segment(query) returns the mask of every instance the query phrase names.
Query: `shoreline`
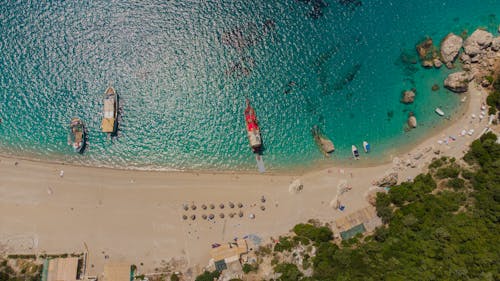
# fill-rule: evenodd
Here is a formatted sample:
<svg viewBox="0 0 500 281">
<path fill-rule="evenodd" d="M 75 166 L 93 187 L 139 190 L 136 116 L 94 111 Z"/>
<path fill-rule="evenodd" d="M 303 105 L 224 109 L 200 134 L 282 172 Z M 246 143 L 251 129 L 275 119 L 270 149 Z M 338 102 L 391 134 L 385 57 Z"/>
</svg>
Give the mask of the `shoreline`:
<svg viewBox="0 0 500 281">
<path fill-rule="evenodd" d="M 194 267 L 196 272 L 208 263 L 210 244 L 221 243 L 250 234 L 255 234 L 265 239 L 286 233 L 296 224 L 314 218 L 334 226 L 334 233 L 338 234 L 336 220 L 346 217 L 370 206 L 367 198 L 374 188 L 373 182 L 389 172 L 398 172 L 400 182 L 414 177 L 424 171 L 433 158 L 444 156 L 460 158 L 473 140 L 479 136 L 487 120 L 472 119 L 470 114 L 477 113 L 486 95 L 484 90 L 471 83 L 465 112 L 447 126 L 406 151 L 393 158 L 391 162 L 370 167 L 333 166 L 308 172 L 304 174 L 266 174 L 260 175 L 240 173 L 204 173 L 135 171 L 54 164 L 0 157 L 0 212 L 11 215 L 0 217 L 0 250 L 7 253 L 66 253 L 84 251 L 83 244 L 88 245 L 90 270 L 88 274 L 100 274 L 105 263 L 111 261 L 123 261 L 138 265 L 140 272 L 151 272 L 166 262 L 175 261 L 181 264 L 179 271 Z M 208 210 L 201 209 L 202 204 L 228 204 L 228 202 L 242 202 L 244 217 L 230 218 L 231 208 Z M 454 135 L 464 129 L 476 129 L 472 136 L 457 137 L 456 141 L 445 144 L 437 144 L 438 140 Z M 299 179 L 303 185 L 303 190 L 297 193 L 289 192 L 290 182 Z M 346 207 L 343 212 L 331 206 L 339 199 Z M 201 216 L 212 212 L 216 217 L 213 221 L 202 220 Z M 198 205 L 198 209 L 184 211 L 183 205 Z M 196 215 L 196 220 L 183 220 L 182 215 Z M 345 193 L 340 190 L 346 184 L 353 188 Z M 263 195 L 266 199 L 265 204 L 260 200 Z M 219 217 L 220 213 L 226 214 L 224 218 Z M 64 170 L 64 175 L 60 176 L 60 170 Z M 249 214 L 255 214 L 255 218 L 250 218 Z"/>
<path fill-rule="evenodd" d="M 393 157 L 401 154 L 419 145 L 428 139 L 436 136 L 441 131 L 451 126 L 466 113 L 470 100 L 468 97 L 465 102 L 461 103 L 452 116 L 446 122 L 442 122 L 430 128 L 426 128 L 427 132 L 417 138 L 410 143 L 404 144 L 400 144 L 397 148 L 382 152 L 373 158 L 365 157 L 368 155 L 363 153 L 360 161 L 355 161 L 351 158 L 345 158 L 332 160 L 323 158 L 313 161 L 310 165 L 302 166 L 296 165 L 286 166 L 276 169 L 266 169 L 265 175 L 285 175 L 298 175 L 303 176 L 309 173 L 330 168 L 349 166 L 352 168 L 367 168 L 374 167 L 391 163 Z M 44 164 L 62 165 L 74 167 L 106 169 L 122 171 L 139 172 L 176 173 L 183 174 L 234 174 L 257 175 L 263 175 L 255 170 L 229 170 L 195 169 L 179 169 L 164 167 L 139 167 L 135 166 L 125 167 L 113 167 L 109 165 L 95 165 L 83 163 L 71 162 L 66 162 L 63 160 L 42 159 L 38 157 L 22 155 L 0 151 L 0 159 L 10 159 L 28 161 Z M 399 135 L 397 138 L 403 137 Z M 418 128 L 412 130 L 418 130 Z"/>
</svg>

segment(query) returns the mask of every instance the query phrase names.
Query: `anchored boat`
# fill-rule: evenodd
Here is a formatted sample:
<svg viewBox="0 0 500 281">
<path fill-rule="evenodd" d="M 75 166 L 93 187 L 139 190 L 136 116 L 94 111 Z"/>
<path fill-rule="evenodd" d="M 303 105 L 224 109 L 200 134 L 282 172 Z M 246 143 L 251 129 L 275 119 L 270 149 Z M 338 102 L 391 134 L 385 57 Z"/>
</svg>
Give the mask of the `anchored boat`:
<svg viewBox="0 0 500 281">
<path fill-rule="evenodd" d="M 118 109 L 117 102 L 118 100 L 117 95 L 113 87 L 108 87 L 104 95 L 104 114 L 101 125 L 102 131 L 103 132 L 111 134 L 116 133 L 117 125 L 117 115 Z"/>
<path fill-rule="evenodd" d="M 352 145 L 352 153 L 355 160 L 359 160 L 359 153 L 357 147 L 354 145 Z"/>
<path fill-rule="evenodd" d="M 257 119 L 255 111 L 251 106 L 249 101 L 247 98 L 246 103 L 246 107 L 244 115 L 245 115 L 245 118 L 247 130 L 247 135 L 249 140 L 250 146 L 254 152 L 259 152 L 261 148 L 262 144 L 262 141 Z"/>
<path fill-rule="evenodd" d="M 363 146 L 365 153 L 369 153 L 371 149 L 371 148 L 370 144 L 366 141 L 363 141 Z"/>
<path fill-rule="evenodd" d="M 82 120 L 76 117 L 71 119 L 70 125 L 70 129 L 69 133 L 68 142 L 73 148 L 75 152 L 79 153 L 83 153 L 86 145 L 86 138 L 87 138 L 85 125 L 84 124 Z"/>
<path fill-rule="evenodd" d="M 327 137 L 323 134 L 317 125 L 315 125 L 311 130 L 314 139 L 317 144 L 320 148 L 324 155 L 328 157 L 335 149 L 333 142 Z"/>
<path fill-rule="evenodd" d="M 444 116 L 444 113 L 439 107 L 435 109 L 435 111 L 438 115 L 443 116 Z"/>
</svg>

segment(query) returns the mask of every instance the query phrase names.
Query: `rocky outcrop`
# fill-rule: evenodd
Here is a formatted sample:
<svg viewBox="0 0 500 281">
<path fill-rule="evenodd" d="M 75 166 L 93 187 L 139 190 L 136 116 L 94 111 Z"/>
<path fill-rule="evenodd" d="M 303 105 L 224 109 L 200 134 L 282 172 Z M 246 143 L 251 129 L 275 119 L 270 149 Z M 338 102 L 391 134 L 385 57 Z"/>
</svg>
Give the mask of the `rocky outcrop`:
<svg viewBox="0 0 500 281">
<path fill-rule="evenodd" d="M 437 59 L 434 59 L 433 63 L 434 67 L 439 68 L 443 65 L 442 64 L 441 60 L 440 60 L 436 58 Z"/>
<path fill-rule="evenodd" d="M 433 64 L 434 59 L 436 59 L 438 55 L 437 49 L 433 44 L 433 40 L 430 38 L 428 38 L 416 45 L 416 49 L 424 67 L 431 67 L 435 64 Z"/>
<path fill-rule="evenodd" d="M 459 52 L 462 47 L 463 42 L 462 38 L 452 33 L 450 33 L 445 37 L 441 43 L 441 47 L 440 51 L 442 60 L 445 64 L 449 63 L 453 63 Z"/>
<path fill-rule="evenodd" d="M 394 172 L 391 173 L 378 180 L 374 182 L 374 185 L 381 187 L 388 187 L 396 185 L 398 181 L 398 173 Z"/>
<path fill-rule="evenodd" d="M 471 35 L 471 36 L 466 39 L 464 43 L 464 49 L 465 53 L 472 57 L 477 55 L 483 53 L 486 48 L 488 48 L 491 44 L 493 39 L 493 35 L 490 33 L 486 31 L 480 29 L 476 29 Z"/>
<path fill-rule="evenodd" d="M 499 51 L 500 49 L 500 37 L 497 37 L 492 40 L 491 49 L 494 51 Z"/>
<path fill-rule="evenodd" d="M 401 102 L 405 104 L 409 104 L 413 103 L 416 95 L 413 89 L 411 90 L 405 91 L 403 92 Z"/>
<path fill-rule="evenodd" d="M 470 75 L 466 72 L 465 71 L 461 71 L 461 72 L 452 73 L 445 79 L 444 84 L 445 87 L 454 92 L 460 93 L 465 92 L 468 90 L 468 84 L 471 80 L 471 79 Z"/>
<path fill-rule="evenodd" d="M 411 112 L 410 112 L 407 122 L 409 127 L 412 128 L 416 128 L 417 126 L 417 120 L 413 113 Z"/>
<path fill-rule="evenodd" d="M 289 186 L 289 192 L 293 194 L 296 194 L 302 191 L 303 190 L 303 186 L 302 182 L 298 179 L 295 179 Z"/>
</svg>

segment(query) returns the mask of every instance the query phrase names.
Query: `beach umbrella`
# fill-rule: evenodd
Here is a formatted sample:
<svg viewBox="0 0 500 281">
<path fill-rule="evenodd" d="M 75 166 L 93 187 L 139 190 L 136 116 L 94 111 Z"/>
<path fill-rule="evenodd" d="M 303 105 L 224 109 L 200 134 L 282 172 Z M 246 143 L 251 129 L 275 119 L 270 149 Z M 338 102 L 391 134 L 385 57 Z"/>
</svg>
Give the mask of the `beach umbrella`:
<svg viewBox="0 0 500 281">
<path fill-rule="evenodd" d="M 224 204 L 222 203 L 219 205 L 220 209 L 224 209 Z"/>
<path fill-rule="evenodd" d="M 249 216 L 252 220 L 253 218 L 254 220 L 255 216 L 254 214 L 250 214 Z"/>
<path fill-rule="evenodd" d="M 235 207 L 234 203 L 230 202 L 229 201 L 229 206 L 230 208 L 234 208 Z"/>
<path fill-rule="evenodd" d="M 214 209 L 215 208 L 214 204 L 211 203 L 209 206 L 210 209 Z"/>
<path fill-rule="evenodd" d="M 196 205 L 193 204 L 191 207 L 192 210 L 196 210 L 197 209 Z"/>
<path fill-rule="evenodd" d="M 236 213 L 230 213 L 229 216 L 231 218 L 233 218 L 235 214 Z"/>
<path fill-rule="evenodd" d="M 214 214 L 209 214 L 208 218 L 210 219 L 214 219 L 215 215 L 214 217 Z"/>
<path fill-rule="evenodd" d="M 183 208 L 186 212 L 189 208 L 185 203 L 183 206 Z"/>
<path fill-rule="evenodd" d="M 203 214 L 202 217 L 202 219 L 206 220 L 207 219 L 207 215 Z"/>
<path fill-rule="evenodd" d="M 266 202 L 266 199 L 263 195 L 261 198 L 261 202 L 264 203 Z"/>
<path fill-rule="evenodd" d="M 194 220 L 196 219 L 196 217 L 193 213 L 193 215 L 191 215 L 191 219 Z"/>
<path fill-rule="evenodd" d="M 226 217 L 225 216 L 224 213 L 220 213 L 219 217 L 222 218 Z"/>
<path fill-rule="evenodd" d="M 202 204 L 201 208 L 204 210 L 208 209 L 206 208 L 208 207 L 204 204 Z"/>
<path fill-rule="evenodd" d="M 241 210 L 238 214 L 238 215 L 240 218 L 243 217 L 243 213 Z"/>
<path fill-rule="evenodd" d="M 181 217 L 185 220 L 187 220 L 188 216 L 187 218 L 187 215 L 184 215 Z"/>
<path fill-rule="evenodd" d="M 243 206 L 243 204 L 241 203 L 236 204 L 238 205 L 238 208 L 242 208 Z"/>
<path fill-rule="evenodd" d="M 260 208 L 262 211 L 265 211 L 265 206 L 262 205 Z"/>
</svg>

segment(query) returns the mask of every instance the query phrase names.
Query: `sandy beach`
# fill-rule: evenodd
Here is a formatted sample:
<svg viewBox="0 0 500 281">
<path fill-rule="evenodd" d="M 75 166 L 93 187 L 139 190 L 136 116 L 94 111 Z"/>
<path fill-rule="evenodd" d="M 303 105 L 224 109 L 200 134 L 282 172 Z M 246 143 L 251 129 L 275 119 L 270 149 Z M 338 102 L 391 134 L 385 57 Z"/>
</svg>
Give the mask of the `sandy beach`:
<svg viewBox="0 0 500 281">
<path fill-rule="evenodd" d="M 480 107 L 487 93 L 472 82 L 469 88 L 465 107 L 462 113 L 451 121 L 448 125 L 406 152 L 398 154 L 392 162 L 369 167 L 334 166 L 300 175 L 261 175 L 226 173 L 221 174 L 199 173 L 128 171 L 47 163 L 4 157 L 0 158 L 0 247 L 6 253 L 68 253 L 89 251 L 88 273 L 96 275 L 102 272 L 103 265 L 107 260 L 124 261 L 137 265 L 140 272 L 150 272 L 161 266 L 162 262 L 174 258 L 185 268 L 189 267 L 200 268 L 208 264 L 210 244 L 221 243 L 250 234 L 255 234 L 263 238 L 275 237 L 288 231 L 296 224 L 312 218 L 335 225 L 335 220 L 344 217 L 369 206 L 366 195 L 373 189 L 372 182 L 390 171 L 398 172 L 400 181 L 409 179 L 422 172 L 433 157 L 446 156 L 461 158 L 470 143 L 479 136 L 487 124 L 489 118 L 479 119 Z M 290 183 L 299 178 L 303 185 L 303 190 L 297 194 L 289 192 Z M 333 208 L 331 204 L 338 199 L 346 208 L 342 211 Z M 473 135 L 460 136 L 460 131 L 474 129 Z M 350 190 L 342 194 L 338 187 L 342 184 L 349 186 Z M 203 215 L 213 214 L 215 218 L 211 221 L 203 220 Z M 230 202 L 236 204 L 234 208 L 230 208 Z M 203 204 L 207 205 L 207 211 L 202 208 Z M 242 203 L 243 207 L 238 208 L 237 203 Z M 237 214 L 231 219 L 230 213 Z M 210 209 L 210 204 L 214 204 L 214 209 Z M 244 217 L 237 215 L 241 211 Z"/>
</svg>

